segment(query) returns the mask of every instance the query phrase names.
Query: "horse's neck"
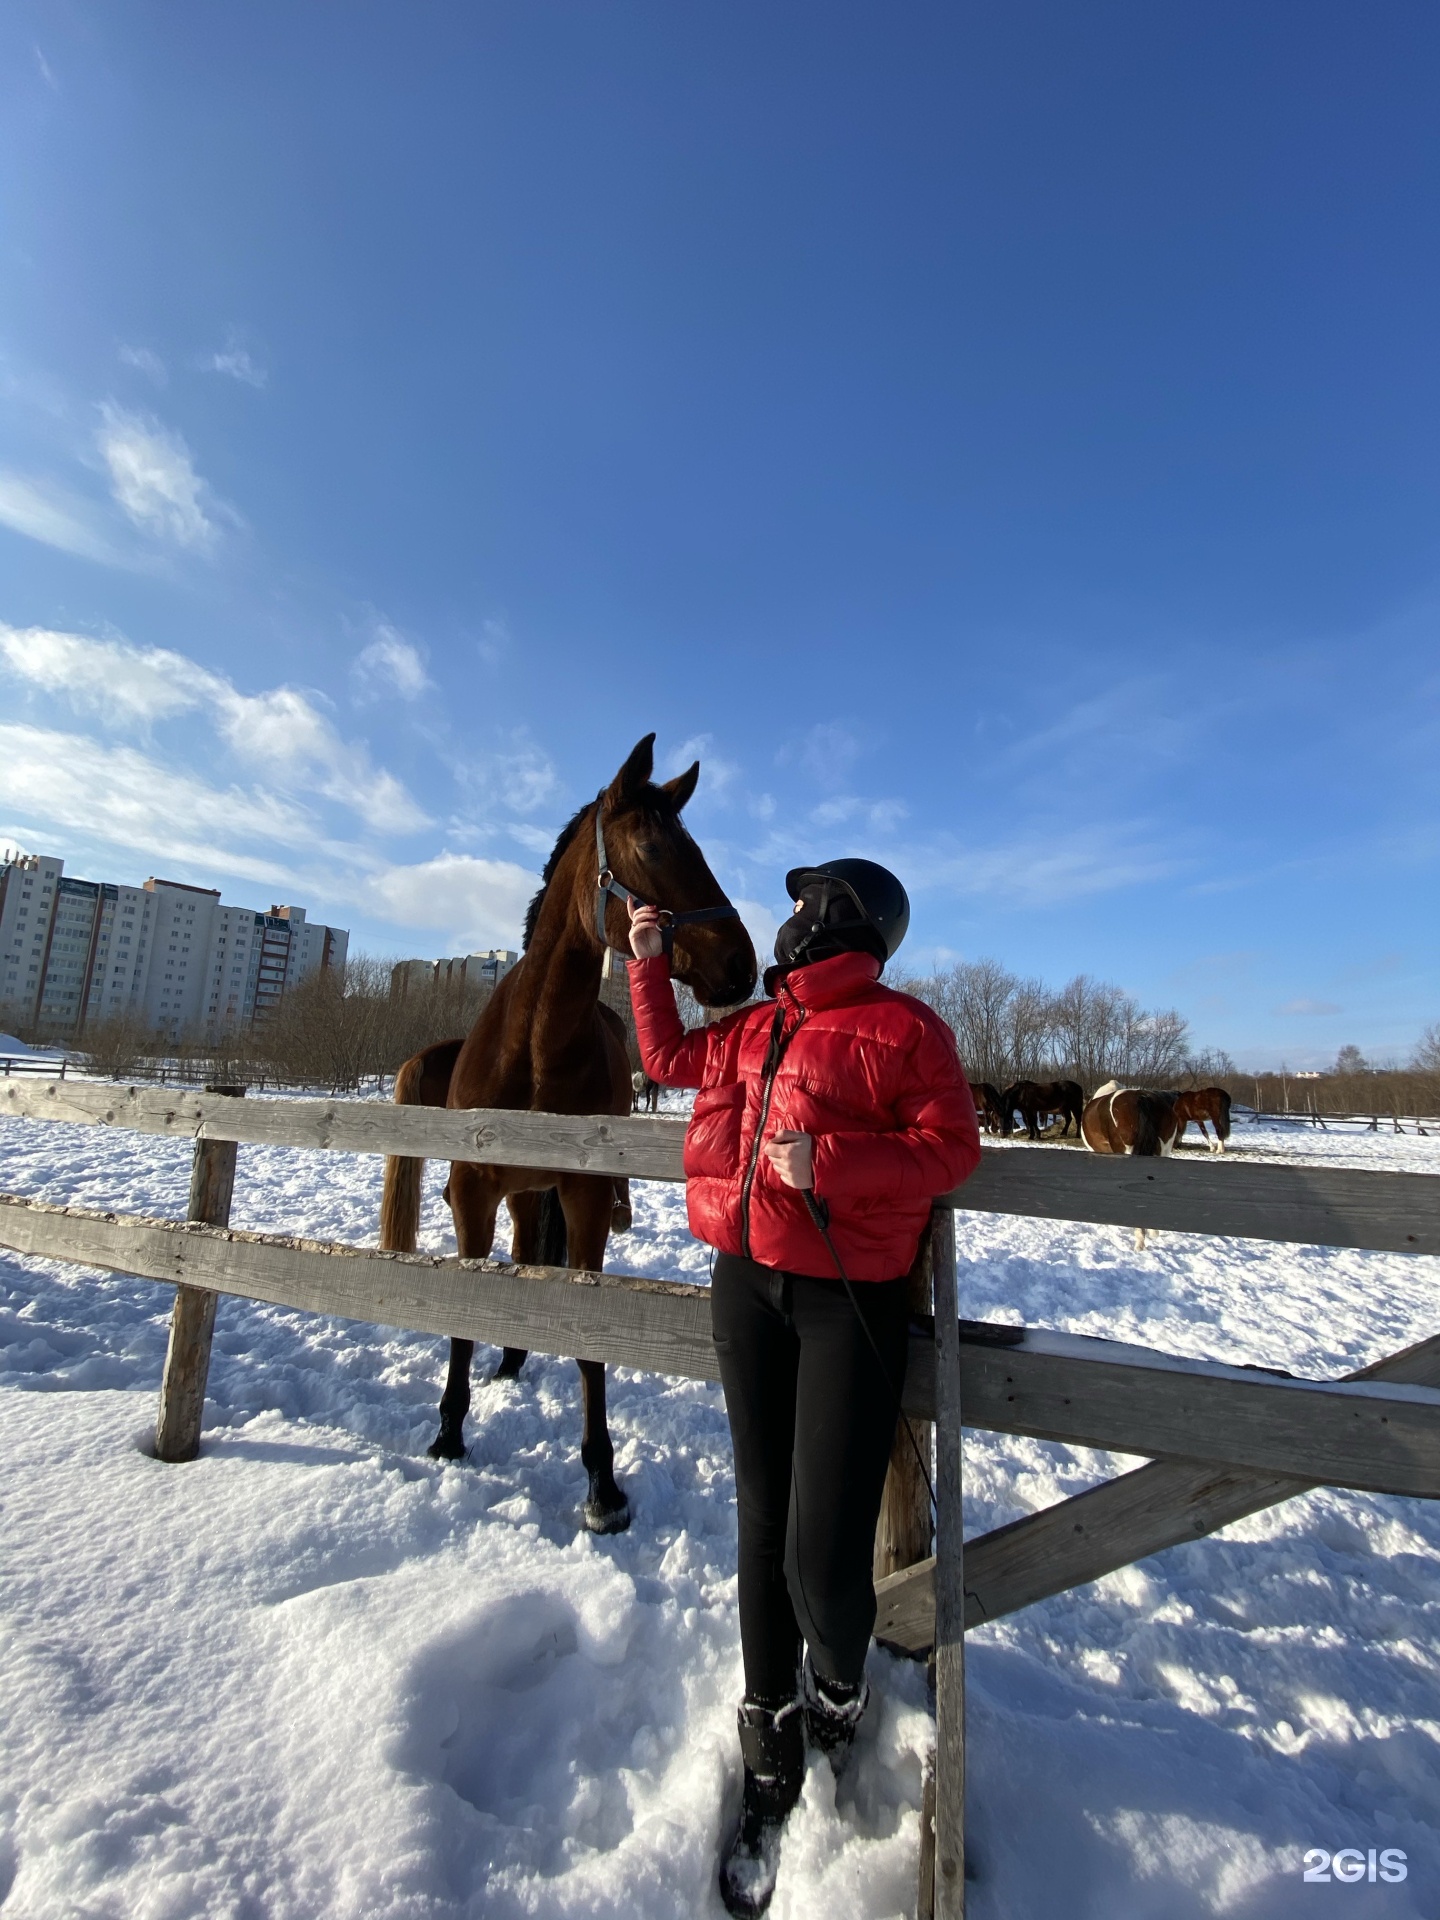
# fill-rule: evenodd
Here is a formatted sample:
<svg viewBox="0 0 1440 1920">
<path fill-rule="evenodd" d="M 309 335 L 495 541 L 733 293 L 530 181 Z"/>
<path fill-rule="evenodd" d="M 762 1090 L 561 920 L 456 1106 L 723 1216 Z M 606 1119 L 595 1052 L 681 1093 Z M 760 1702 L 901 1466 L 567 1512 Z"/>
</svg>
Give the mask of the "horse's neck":
<svg viewBox="0 0 1440 1920">
<path fill-rule="evenodd" d="M 519 973 L 523 974 L 518 1010 L 528 1025 L 531 1057 L 539 1064 L 570 1052 L 579 1036 L 593 1029 L 595 1010 L 600 998 L 603 957 L 588 929 L 581 926 L 573 901 L 565 901 L 564 910 L 542 911 Z"/>
</svg>

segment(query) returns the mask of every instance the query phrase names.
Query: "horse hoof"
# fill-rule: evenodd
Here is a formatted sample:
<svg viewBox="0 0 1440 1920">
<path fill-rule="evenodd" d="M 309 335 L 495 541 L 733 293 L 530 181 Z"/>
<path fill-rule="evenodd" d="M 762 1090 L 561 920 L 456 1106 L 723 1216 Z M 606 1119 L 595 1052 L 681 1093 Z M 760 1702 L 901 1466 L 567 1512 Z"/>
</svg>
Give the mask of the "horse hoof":
<svg viewBox="0 0 1440 1920">
<path fill-rule="evenodd" d="M 427 1456 L 433 1460 L 456 1461 L 464 1458 L 467 1450 L 462 1438 L 457 1438 L 441 1433 L 427 1449 Z"/>
<path fill-rule="evenodd" d="M 490 1377 L 492 1381 L 514 1380 L 519 1378 L 522 1363 L 517 1362 L 513 1363 L 503 1357 Z"/>
<path fill-rule="evenodd" d="M 615 1234 L 622 1234 L 631 1230 L 633 1223 L 633 1216 L 631 1207 L 617 1205 L 612 1209 L 611 1224 L 611 1231 Z"/>
<path fill-rule="evenodd" d="M 629 1529 L 631 1514 L 628 1501 L 623 1494 L 619 1496 L 619 1506 L 606 1506 L 595 1500 L 587 1500 L 583 1509 L 583 1518 L 586 1529 L 593 1533 L 603 1535 L 619 1533 Z"/>
</svg>

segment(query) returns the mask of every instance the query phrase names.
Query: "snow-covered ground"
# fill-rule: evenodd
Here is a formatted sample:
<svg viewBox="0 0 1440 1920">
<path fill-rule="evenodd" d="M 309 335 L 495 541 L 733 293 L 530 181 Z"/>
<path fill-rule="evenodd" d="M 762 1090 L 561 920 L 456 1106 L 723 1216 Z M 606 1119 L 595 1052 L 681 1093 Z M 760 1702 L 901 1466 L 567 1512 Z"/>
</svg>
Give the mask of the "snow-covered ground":
<svg viewBox="0 0 1440 1920">
<path fill-rule="evenodd" d="M 443 1358 L 437 1341 L 224 1300 L 219 1311 L 203 1457 L 177 1469 L 147 1457 L 170 1295 L 153 1284 L 0 1254 L 0 1906 L 5 1920 L 125 1920 L 717 1915 L 715 1850 L 738 1789 L 733 1710 L 740 1688 L 732 1480 L 719 1389 L 612 1372 L 612 1428 L 635 1519 L 629 1534 L 599 1542 L 579 1530 L 578 1389 L 572 1365 L 532 1358 L 518 1383 L 478 1385 L 464 1464 L 427 1460 Z M 1184 1920 L 1214 1913 L 1272 1920 L 1321 1911 L 1422 1917 L 1440 1908 L 1440 1511 L 1425 1503 L 1320 1491 L 985 1629 L 970 1638 L 970 1831 L 974 1920 Z M 1127 1231 L 959 1214 L 963 1312 L 1103 1334 L 1187 1353 L 1335 1374 L 1440 1329 L 1440 1261 L 1160 1235 L 1139 1255 Z M 817 1762 L 786 1843 L 776 1916 L 889 1916 L 913 1911 L 921 1759 L 931 1733 L 920 1671 L 877 1652 L 858 1764 L 839 1791 Z M 54 1201 L 180 1216 L 191 1152 L 184 1143 L 12 1120 L 0 1122 L 0 1189 Z M 248 1227 L 373 1242 L 379 1162 L 242 1146 L 234 1221 Z M 968 1530 L 982 1531 L 1076 1491 L 1126 1462 L 1112 1456 L 976 1433 L 967 1448 Z M 1242 1126 L 1234 1156 L 1440 1172 L 1440 1140 Z M 639 1186 L 636 1230 L 611 1246 L 615 1268 L 704 1280 L 706 1254 L 688 1239 L 677 1189 Z M 1307 1847 L 1405 1850 L 1404 1884 L 1304 1885 L 1300 1856 Z M 453 1247 L 434 1167 L 427 1182 L 425 1245 Z"/>
</svg>

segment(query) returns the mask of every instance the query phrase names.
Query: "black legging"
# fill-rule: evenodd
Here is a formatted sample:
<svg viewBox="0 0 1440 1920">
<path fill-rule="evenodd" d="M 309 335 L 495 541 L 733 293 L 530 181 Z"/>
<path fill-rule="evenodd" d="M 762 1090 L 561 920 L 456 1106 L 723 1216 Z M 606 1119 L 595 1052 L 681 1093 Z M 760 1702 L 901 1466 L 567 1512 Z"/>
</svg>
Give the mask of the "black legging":
<svg viewBox="0 0 1440 1920">
<path fill-rule="evenodd" d="M 872 1574 L 874 1539 L 908 1353 L 907 1280 L 854 1283 L 853 1292 L 884 1362 L 884 1374 L 842 1282 L 773 1270 L 738 1256 L 718 1254 L 711 1283 L 712 1319 L 733 1442 L 739 1524 L 739 1611 L 747 1693 L 771 1699 L 792 1695 L 802 1634 L 820 1677 L 849 1685 L 860 1681 L 876 1611 Z"/>
</svg>

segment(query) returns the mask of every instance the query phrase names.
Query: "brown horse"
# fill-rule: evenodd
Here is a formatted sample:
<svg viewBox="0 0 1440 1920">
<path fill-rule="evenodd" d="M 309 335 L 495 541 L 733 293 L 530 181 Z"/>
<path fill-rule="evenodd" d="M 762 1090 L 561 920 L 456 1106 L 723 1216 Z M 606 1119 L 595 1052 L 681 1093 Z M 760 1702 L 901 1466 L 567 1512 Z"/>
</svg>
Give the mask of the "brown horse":
<svg viewBox="0 0 1440 1920">
<path fill-rule="evenodd" d="M 1182 1091 L 1176 1097 L 1175 1113 L 1178 1123 L 1176 1145 L 1183 1138 L 1188 1122 L 1196 1122 L 1212 1152 L 1224 1152 L 1231 1128 L 1231 1096 L 1225 1089 L 1218 1087 Z M 1207 1120 L 1215 1127 L 1215 1139 L 1211 1141 L 1206 1131 Z"/>
<path fill-rule="evenodd" d="M 998 1134 L 1002 1132 L 1004 1115 L 1001 1094 L 990 1082 L 969 1083 L 976 1110 L 977 1121 L 981 1123 L 987 1133 Z"/>
<path fill-rule="evenodd" d="M 580 1114 L 628 1114 L 632 1092 L 623 1023 L 599 998 L 604 948 L 629 953 L 625 895 L 661 904 L 673 922 L 673 971 L 703 1005 L 726 1005 L 746 998 L 756 982 L 756 957 L 748 934 L 679 818 L 698 781 L 699 763 L 666 784 L 652 784 L 654 734 L 639 742 L 609 787 L 576 814 L 559 836 L 528 912 L 522 960 L 500 981 L 467 1038 L 434 1045 L 404 1064 L 393 1095 L 398 1103 Z M 446 1188 L 461 1257 L 484 1258 L 491 1254 L 499 1203 L 505 1200 L 513 1220 L 512 1259 L 601 1271 L 609 1232 L 630 1225 L 627 1184 L 609 1176 L 456 1162 Z M 604 1365 L 581 1360 L 583 1427 L 581 1455 L 590 1482 L 583 1520 L 593 1532 L 617 1531 L 629 1524 L 629 1506 L 613 1476 L 613 1451 L 606 1423 Z M 400 1251 L 414 1250 L 419 1223 L 423 1159 L 397 1156 L 386 1161 L 380 1245 Z M 462 1458 L 474 1341 L 451 1340 L 449 1371 L 432 1458 Z M 496 1377 L 518 1374 L 525 1352 L 507 1348 Z"/>
<path fill-rule="evenodd" d="M 1178 1136 L 1175 1093 L 1122 1088 L 1113 1080 L 1101 1088 L 1084 1107 L 1080 1133 L 1093 1152 L 1154 1157 L 1170 1156 Z M 1138 1250 L 1145 1247 L 1146 1229 L 1135 1228 L 1135 1244 Z"/>
<path fill-rule="evenodd" d="M 1027 1135 L 1031 1140 L 1039 1140 L 1039 1121 L 1063 1114 L 1065 1119 L 1062 1137 L 1067 1136 L 1073 1119 L 1079 1136 L 1085 1097 L 1080 1084 L 1070 1081 L 1043 1083 L 1022 1079 L 1001 1095 L 1001 1132 L 1007 1137 L 1014 1132 L 1014 1115 L 1018 1109 L 1025 1122 Z"/>
</svg>

